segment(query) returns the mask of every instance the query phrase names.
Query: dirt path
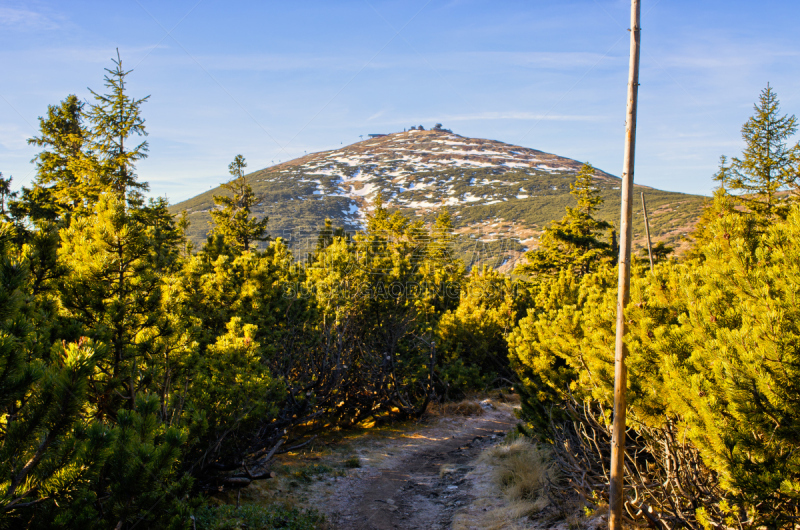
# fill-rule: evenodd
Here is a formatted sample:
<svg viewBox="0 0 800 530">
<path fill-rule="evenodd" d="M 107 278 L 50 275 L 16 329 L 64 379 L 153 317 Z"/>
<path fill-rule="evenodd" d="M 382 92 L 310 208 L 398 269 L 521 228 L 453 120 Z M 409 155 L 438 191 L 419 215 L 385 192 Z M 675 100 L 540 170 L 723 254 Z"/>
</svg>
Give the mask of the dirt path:
<svg viewBox="0 0 800 530">
<path fill-rule="evenodd" d="M 429 530 L 450 528 L 455 513 L 471 503 L 470 482 L 463 477 L 473 468 L 472 463 L 483 449 L 502 440 L 504 434 L 517 423 L 509 407 L 501 406 L 499 410 L 492 410 L 480 416 L 461 418 L 444 418 L 433 424 L 409 433 L 401 439 L 361 451 L 362 468 L 314 492 L 312 502 L 326 512 L 334 528 L 345 530 L 422 529 Z"/>
</svg>

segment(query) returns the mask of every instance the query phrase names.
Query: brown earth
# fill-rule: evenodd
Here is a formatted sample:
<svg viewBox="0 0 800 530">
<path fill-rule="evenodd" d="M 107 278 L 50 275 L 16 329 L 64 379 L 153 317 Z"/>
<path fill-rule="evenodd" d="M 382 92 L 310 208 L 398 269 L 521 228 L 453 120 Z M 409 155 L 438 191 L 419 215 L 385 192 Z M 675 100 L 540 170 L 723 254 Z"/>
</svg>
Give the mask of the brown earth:
<svg viewBox="0 0 800 530">
<path fill-rule="evenodd" d="M 464 477 L 474 468 L 474 461 L 485 448 L 502 440 L 504 436 L 517 422 L 509 407 L 501 406 L 480 416 L 443 418 L 434 425 L 409 433 L 401 439 L 367 450 L 360 455 L 363 467 L 345 478 L 337 479 L 332 488 L 319 487 L 309 500 L 327 514 L 333 528 L 345 530 L 423 529 L 450 529 L 455 513 L 470 505 L 474 497 L 470 487 L 472 483 Z"/>
<path fill-rule="evenodd" d="M 327 516 L 321 530 L 438 530 L 569 530 L 574 529 L 597 530 L 606 524 L 602 513 L 587 519 L 578 498 L 574 506 L 547 505 L 531 513 L 530 502 L 507 498 L 498 483 L 494 465 L 483 451 L 502 442 L 517 423 L 518 396 L 500 394 L 480 402 L 483 397 L 442 405 L 434 405 L 422 420 L 333 432 L 299 451 L 281 455 L 272 463 L 277 476 L 271 480 L 255 481 L 243 490 L 220 493 L 214 501 L 226 504 L 252 503 L 266 505 L 282 504 L 299 508 L 313 508 Z"/>
</svg>

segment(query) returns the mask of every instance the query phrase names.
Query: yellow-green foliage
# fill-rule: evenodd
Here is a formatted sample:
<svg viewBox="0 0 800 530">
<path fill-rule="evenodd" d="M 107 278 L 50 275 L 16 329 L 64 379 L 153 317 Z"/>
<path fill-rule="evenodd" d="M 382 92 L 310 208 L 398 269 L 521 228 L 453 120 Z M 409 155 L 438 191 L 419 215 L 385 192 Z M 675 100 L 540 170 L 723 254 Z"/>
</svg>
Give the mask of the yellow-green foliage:
<svg viewBox="0 0 800 530">
<path fill-rule="evenodd" d="M 800 423 L 800 356 L 798 351 L 800 275 L 800 207 L 795 207 L 785 222 L 775 218 L 767 230 L 756 230 L 752 216 L 727 207 L 725 196 L 719 196 L 713 208 L 718 212 L 705 227 L 704 245 L 698 251 L 703 257 L 682 263 L 668 262 L 660 263 L 652 274 L 639 267 L 631 284 L 631 301 L 625 316 L 628 323 L 628 401 L 633 421 L 658 426 L 671 419 L 678 422 L 687 437 L 699 450 L 705 464 L 717 473 L 732 502 L 748 509 L 754 520 L 768 525 L 788 521 L 800 496 L 800 439 L 797 434 Z M 608 405 L 612 403 L 614 335 L 616 292 L 615 270 L 609 268 L 581 279 L 576 302 L 524 317 L 509 339 L 512 360 L 533 398 L 527 404 L 529 416 L 541 425 L 545 406 L 569 391 L 581 400 L 595 400 Z"/>
<path fill-rule="evenodd" d="M 242 324 L 241 318 L 235 316 L 227 325 L 227 332 L 210 345 L 204 353 L 197 355 L 192 372 L 194 380 L 187 395 L 188 403 L 194 413 L 202 417 L 203 430 L 209 429 L 212 440 L 224 439 L 224 433 L 232 428 L 245 430 L 254 429 L 258 423 L 277 414 L 277 404 L 282 398 L 283 386 L 271 376 L 269 369 L 263 361 L 261 345 L 255 340 L 257 326 L 250 324 Z"/>
<path fill-rule="evenodd" d="M 519 283 L 493 269 L 485 268 L 472 272 L 463 286 L 458 306 L 444 313 L 439 320 L 437 331 L 439 351 L 443 364 L 443 376 L 450 385 L 450 390 L 461 391 L 490 384 L 499 373 L 506 377 L 507 361 L 507 344 L 505 338 L 517 321 L 527 298 L 524 290 Z"/>
<path fill-rule="evenodd" d="M 746 217 L 738 214 L 724 215 L 712 228 L 713 240 L 704 251 L 706 259 L 701 265 L 688 268 L 682 282 L 687 307 L 680 319 L 681 338 L 688 344 L 688 357 L 673 354 L 666 357 L 665 370 L 670 407 L 684 419 L 690 439 L 698 446 L 707 464 L 719 472 L 723 486 L 747 500 L 750 507 L 765 502 L 761 515 L 767 520 L 781 516 L 769 514 L 766 507 L 778 508 L 785 503 L 796 504 L 800 498 L 800 440 L 797 435 L 800 422 L 800 352 L 797 345 L 800 340 L 800 254 L 797 249 L 800 238 L 800 209 L 794 207 L 786 221 L 773 223 L 765 233 L 754 232 Z"/>
</svg>

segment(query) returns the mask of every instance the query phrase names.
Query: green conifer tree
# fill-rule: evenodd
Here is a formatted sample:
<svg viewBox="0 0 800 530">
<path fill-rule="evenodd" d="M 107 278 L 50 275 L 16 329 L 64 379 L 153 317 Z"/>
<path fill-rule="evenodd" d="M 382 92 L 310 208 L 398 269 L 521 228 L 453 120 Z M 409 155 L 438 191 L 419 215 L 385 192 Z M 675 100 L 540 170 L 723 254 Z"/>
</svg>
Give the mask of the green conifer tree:
<svg viewBox="0 0 800 530">
<path fill-rule="evenodd" d="M 89 159 L 86 151 L 89 141 L 89 132 L 84 125 L 83 117 L 84 105 L 75 95 L 70 95 L 57 106 L 53 105 L 48 106 L 46 117 L 39 117 L 40 135 L 27 140 L 29 144 L 43 149 L 33 160 L 36 166 L 37 173 L 32 189 L 23 189 L 22 205 L 25 213 L 31 220 L 54 220 L 63 218 L 75 209 L 84 206 L 85 194 L 84 185 L 89 177 L 88 172 L 93 165 Z"/>
<path fill-rule="evenodd" d="M 149 96 L 139 99 L 131 98 L 126 91 L 126 78 L 132 71 L 124 71 L 118 49 L 117 58 L 112 60 L 114 69 L 106 69 L 105 84 L 108 94 L 100 94 L 90 89 L 96 103 L 92 104 L 86 114 L 92 125 L 90 147 L 99 164 L 98 181 L 95 185 L 102 191 L 111 191 L 123 197 L 130 192 L 137 198 L 140 192 L 148 190 L 148 185 L 137 181 L 134 163 L 147 157 L 148 143 L 144 140 L 137 144 L 134 136 L 147 136 L 143 119 L 141 115 L 141 105 L 148 100 Z"/>
<path fill-rule="evenodd" d="M 98 482 L 107 486 L 97 503 L 101 508 L 104 526 L 112 528 L 133 528 L 143 526 L 149 528 L 185 528 L 188 514 L 184 513 L 183 502 L 192 485 L 192 479 L 180 469 L 182 450 L 188 439 L 187 430 L 168 425 L 159 418 L 159 399 L 151 393 L 137 396 L 130 410 L 120 410 L 115 418 L 114 439 Z"/>
<path fill-rule="evenodd" d="M 797 404 L 800 399 L 800 357 L 796 346 L 800 337 L 800 313 L 796 299 L 800 290 L 797 280 L 799 274 L 800 208 L 792 206 L 786 219 L 776 219 L 764 230 L 752 230 L 752 217 L 733 213 L 719 215 L 707 228 L 712 236 L 703 248 L 705 260 L 688 264 L 680 280 L 682 313 L 679 326 L 654 326 L 656 353 L 662 368 L 668 406 L 679 414 L 687 427 L 687 437 L 698 447 L 705 463 L 719 473 L 720 484 L 731 495 L 731 505 L 738 506 L 756 526 L 771 528 L 790 528 L 800 515 L 800 415 Z M 639 321 L 638 315 L 633 314 L 631 320 Z"/>
<path fill-rule="evenodd" d="M 723 157 L 720 172 L 714 177 L 727 190 L 737 194 L 739 200 L 753 212 L 766 219 L 775 216 L 786 217 L 792 197 L 784 193 L 795 188 L 800 172 L 800 143 L 791 146 L 786 143 L 797 131 L 797 118 L 793 115 L 781 115 L 779 103 L 775 91 L 768 85 L 761 93 L 758 101 L 754 106 L 754 115 L 746 121 L 741 130 L 745 145 L 741 158 L 733 157 L 728 167 Z"/>
<path fill-rule="evenodd" d="M 160 284 L 152 253 L 156 247 L 152 229 L 140 220 L 138 211 L 130 209 L 124 200 L 115 194 L 103 194 L 95 206 L 94 215 L 74 218 L 69 227 L 61 232 L 62 242 L 58 257 L 70 271 L 60 284 L 62 306 L 69 317 L 80 324 L 84 334 L 109 345 L 109 356 L 98 361 L 98 367 L 103 376 L 95 380 L 94 397 L 101 417 L 112 415 L 127 401 L 126 409 L 133 407 L 136 394 L 153 365 L 146 362 L 148 356 L 154 354 L 151 341 L 153 328 L 160 318 Z"/>
<path fill-rule="evenodd" d="M 0 172 L 0 221 L 10 221 L 11 219 L 9 205 L 10 200 L 13 200 L 16 195 L 11 189 L 12 177 L 4 178 Z"/>
<path fill-rule="evenodd" d="M 418 264 L 422 282 L 431 305 L 430 309 L 437 318 L 446 310 L 453 310 L 459 305 L 460 291 L 465 275 L 465 267 L 462 261 L 455 256 L 454 247 L 455 237 L 453 233 L 453 226 L 452 217 L 447 208 L 442 208 L 430 230 L 430 235 L 422 240 L 426 243 L 413 255 Z"/>
<path fill-rule="evenodd" d="M 696 449 L 717 483 L 717 494 L 701 501 L 696 497 L 665 497 L 656 492 L 652 502 L 667 507 L 676 500 L 686 505 L 683 516 L 697 522 L 697 527 L 718 524 L 788 529 L 800 514 L 800 463 L 797 434 L 800 417 L 796 404 L 800 398 L 797 340 L 800 335 L 797 302 L 800 262 L 797 243 L 800 238 L 800 208 L 794 205 L 786 219 L 775 219 L 766 229 L 754 230 L 754 216 L 737 211 L 730 196 L 720 189 L 708 211 L 695 253 L 703 253 L 702 259 L 662 261 L 651 275 L 634 272 L 628 309 L 628 407 L 633 429 L 675 427 L 681 438 Z M 614 308 L 616 303 L 616 281 L 613 268 L 607 267 L 579 281 L 576 297 L 560 293 L 549 310 L 529 313 L 509 337 L 510 358 L 522 382 L 524 417 L 538 428 L 537 434 L 550 432 L 562 399 L 574 399 L 607 407 L 613 403 Z M 658 443 L 658 449 L 678 446 L 677 440 L 666 435 Z M 660 471 L 668 475 L 676 470 L 668 467 Z M 695 480 L 690 473 L 680 480 Z"/>
<path fill-rule="evenodd" d="M 260 220 L 251 216 L 251 209 L 260 202 L 260 198 L 256 196 L 244 175 L 244 169 L 247 165 L 242 155 L 237 155 L 229 166 L 229 170 L 233 178 L 220 186 L 232 195 L 215 195 L 214 200 L 219 208 L 212 210 L 211 214 L 213 222 L 213 235 L 222 236 L 227 244 L 241 252 L 249 251 L 252 244 L 269 239 L 264 234 L 268 221 L 266 217 Z"/>
<path fill-rule="evenodd" d="M 90 506 L 94 496 L 88 485 L 98 476 L 111 440 L 108 429 L 92 421 L 87 413 L 87 388 L 99 353 L 92 341 L 83 339 L 77 344 L 55 344 L 52 349 L 38 347 L 47 339 L 46 330 L 36 324 L 32 317 L 36 310 L 30 306 L 31 299 L 25 263 L 14 249 L 9 225 L 4 223 L 0 225 L 0 418 L 0 528 L 48 527 L 61 503 L 60 516 L 63 522 L 90 524 L 94 513 Z"/>
<path fill-rule="evenodd" d="M 194 245 L 188 236 L 188 231 L 191 223 L 187 211 L 183 210 L 176 226 L 180 237 L 181 245 L 182 257 L 186 258 L 191 255 L 194 248 Z"/>
<path fill-rule="evenodd" d="M 559 221 L 553 221 L 540 237 L 538 248 L 525 254 L 526 262 L 518 266 L 517 272 L 534 275 L 557 275 L 560 270 L 570 268 L 577 276 L 582 276 L 594 270 L 598 264 L 613 257 L 612 245 L 602 239 L 602 234 L 612 227 L 609 223 L 596 219 L 595 215 L 603 201 L 599 191 L 594 184 L 594 169 L 589 163 L 585 163 L 576 176 L 575 182 L 570 185 L 570 193 L 577 201 L 576 207 L 566 207 L 566 215 Z"/>
<path fill-rule="evenodd" d="M 83 104 L 73 94 L 57 105 L 48 106 L 46 117 L 39 117 L 40 134 L 28 140 L 28 144 L 43 148 L 33 159 L 36 169 L 36 175 L 31 188 L 23 187 L 19 198 L 10 202 L 10 209 L 21 241 L 25 243 L 33 295 L 38 295 L 55 288 L 54 282 L 64 274 L 65 268 L 58 262 L 57 253 L 60 242 L 58 230 L 66 224 L 76 210 L 82 211 L 87 205 L 86 182 L 93 179 L 91 170 L 95 165 L 86 149 L 89 134 L 83 123 Z M 37 297 L 36 302 L 42 310 L 52 304 L 52 300 Z M 48 326 L 48 322 L 37 322 L 41 326 Z"/>
<path fill-rule="evenodd" d="M 167 199 L 163 197 L 149 199 L 147 203 L 134 211 L 134 215 L 137 221 L 147 228 L 152 239 L 150 250 L 150 259 L 153 270 L 157 273 L 163 275 L 177 270 L 181 245 L 188 245 L 183 231 L 173 215 L 169 212 Z M 188 218 L 186 222 L 188 227 Z"/>
</svg>

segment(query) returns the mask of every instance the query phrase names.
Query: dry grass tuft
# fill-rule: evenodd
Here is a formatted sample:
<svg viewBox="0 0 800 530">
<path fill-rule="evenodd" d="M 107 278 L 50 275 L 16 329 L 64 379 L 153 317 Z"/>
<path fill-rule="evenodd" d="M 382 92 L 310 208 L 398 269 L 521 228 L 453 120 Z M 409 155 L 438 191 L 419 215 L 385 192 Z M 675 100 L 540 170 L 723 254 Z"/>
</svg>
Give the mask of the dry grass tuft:
<svg viewBox="0 0 800 530">
<path fill-rule="evenodd" d="M 499 390 L 496 398 L 500 403 L 521 404 L 521 399 L 519 394 L 506 392 L 505 394 L 502 390 Z"/>
<path fill-rule="evenodd" d="M 547 492 L 547 486 L 555 477 L 555 467 L 548 450 L 532 443 L 524 438 L 518 438 L 512 442 L 499 444 L 486 450 L 481 456 L 481 460 L 492 468 L 493 478 L 511 504 L 507 507 L 512 518 L 524 517 L 542 510 L 550 504 Z"/>
<path fill-rule="evenodd" d="M 480 519 L 468 519 L 461 514 L 457 514 L 453 521 L 452 530 L 529 530 L 531 527 L 526 522 L 514 517 L 505 509 L 494 509 L 484 514 Z"/>
</svg>

